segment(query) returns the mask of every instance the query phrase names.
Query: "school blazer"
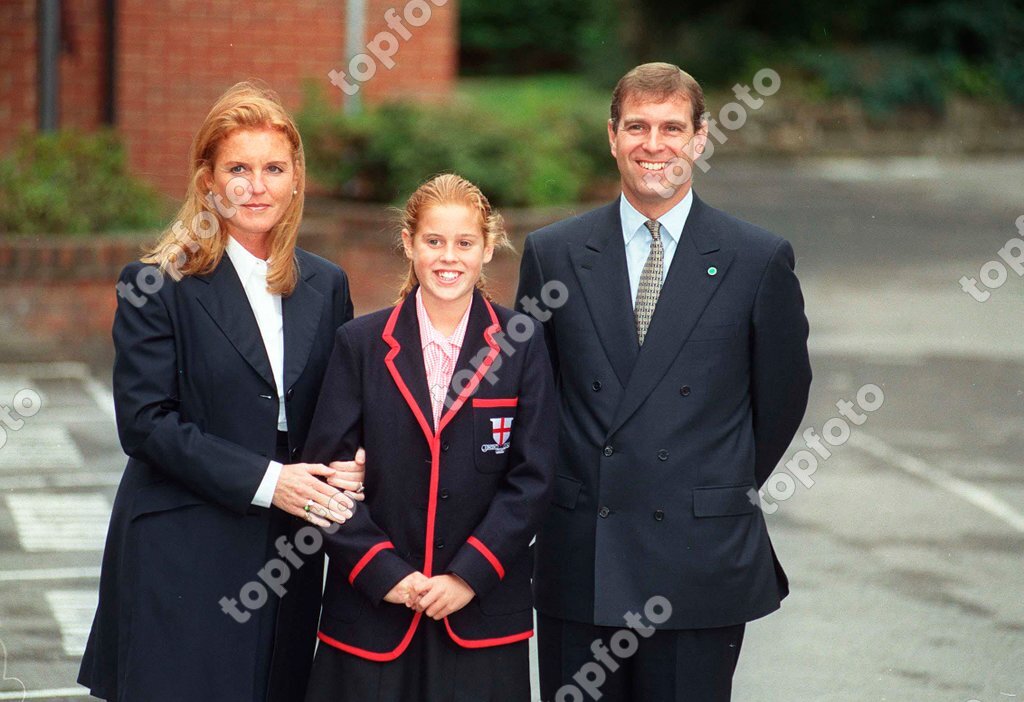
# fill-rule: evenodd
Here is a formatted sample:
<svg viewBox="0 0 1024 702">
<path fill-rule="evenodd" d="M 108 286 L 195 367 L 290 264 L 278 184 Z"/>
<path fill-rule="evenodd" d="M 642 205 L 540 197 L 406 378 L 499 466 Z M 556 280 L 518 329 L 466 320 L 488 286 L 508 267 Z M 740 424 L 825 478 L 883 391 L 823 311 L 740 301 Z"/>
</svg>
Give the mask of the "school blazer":
<svg viewBox="0 0 1024 702">
<path fill-rule="evenodd" d="M 403 653 L 425 615 L 382 600 L 389 590 L 416 569 L 428 576 L 454 572 L 476 592 L 472 602 L 443 622 L 449 635 L 458 645 L 474 649 L 521 641 L 533 635 L 530 543 L 549 503 L 555 462 L 557 419 L 552 374 L 542 332 L 532 320 L 489 302 L 478 292 L 474 293 L 467 330 L 450 391 L 438 431 L 434 432 L 413 291 L 401 304 L 357 319 L 339 329 L 307 444 L 307 460 L 321 462 L 351 459 L 359 445 L 367 449 L 366 501 L 356 506 L 354 517 L 324 539 L 329 561 L 319 635 L 320 641 L 372 661 L 394 660 Z"/>
<path fill-rule="evenodd" d="M 531 233 L 525 242 L 517 300 L 544 300 L 545 285 L 561 283 L 564 294 L 545 297 L 564 303 L 550 308 L 545 324 L 560 394 L 560 439 L 554 504 L 538 534 L 535 588 L 538 610 L 550 616 L 607 626 L 622 626 L 627 612 L 643 612 L 651 597 L 668 598 L 672 612 L 658 628 L 685 629 L 727 626 L 749 621 L 777 609 L 789 585 L 772 547 L 762 513 L 751 499 L 783 455 L 804 414 L 811 377 L 807 348 L 808 327 L 791 245 L 778 236 L 706 205 L 696 194 L 642 348 L 637 341 L 618 201 Z"/>
</svg>

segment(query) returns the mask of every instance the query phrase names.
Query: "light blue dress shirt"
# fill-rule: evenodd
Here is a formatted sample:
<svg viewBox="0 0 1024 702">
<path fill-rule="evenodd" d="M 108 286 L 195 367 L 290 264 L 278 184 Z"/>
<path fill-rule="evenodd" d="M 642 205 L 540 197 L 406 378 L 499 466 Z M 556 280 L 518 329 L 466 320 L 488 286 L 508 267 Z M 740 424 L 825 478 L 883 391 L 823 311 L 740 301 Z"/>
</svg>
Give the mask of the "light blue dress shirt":
<svg viewBox="0 0 1024 702">
<path fill-rule="evenodd" d="M 631 304 L 635 305 L 641 273 L 648 257 L 653 237 L 645 225 L 647 218 L 633 207 L 623 194 L 620 198 L 620 218 L 622 225 L 630 287 Z M 661 226 L 661 235 L 664 251 L 663 282 L 669 271 L 679 241 L 693 202 L 693 192 L 691 188 L 684 198 L 674 207 L 658 219 Z"/>
</svg>

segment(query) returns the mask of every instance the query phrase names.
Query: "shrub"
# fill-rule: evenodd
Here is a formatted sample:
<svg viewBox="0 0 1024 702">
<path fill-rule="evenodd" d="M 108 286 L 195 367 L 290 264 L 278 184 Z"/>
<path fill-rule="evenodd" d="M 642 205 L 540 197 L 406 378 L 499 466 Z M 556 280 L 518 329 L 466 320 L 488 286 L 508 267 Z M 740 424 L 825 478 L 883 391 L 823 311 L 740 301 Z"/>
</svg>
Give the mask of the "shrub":
<svg viewBox="0 0 1024 702">
<path fill-rule="evenodd" d="M 523 74 L 555 70 L 565 71 L 579 69 L 581 56 L 588 42 L 594 42 L 594 14 L 613 3 L 608 0 L 520 0 L 514 3 L 495 2 L 491 0 L 462 0 L 459 7 L 460 63 L 464 72 L 479 75 L 506 74 Z"/>
<path fill-rule="evenodd" d="M 430 176 L 442 172 L 456 172 L 479 185 L 496 206 L 540 206 L 575 202 L 592 184 L 598 172 L 612 166 L 604 133 L 604 108 L 571 99 L 551 101 L 527 93 L 538 88 L 536 82 L 509 90 L 506 82 L 456 97 L 446 104 L 429 106 L 395 103 L 383 105 L 358 116 L 348 116 L 327 106 L 320 97 L 309 96 L 297 119 L 303 134 L 311 178 L 336 192 L 349 197 L 386 202 L 399 202 Z M 540 93 L 547 94 L 551 86 L 540 86 Z"/>
<path fill-rule="evenodd" d="M 116 134 L 106 131 L 88 135 L 72 131 L 24 135 L 9 156 L 0 161 L 0 231 L 11 233 L 77 233 L 157 227 L 162 223 L 161 201 L 156 191 L 132 177 L 127 171 L 124 150 Z"/>
<path fill-rule="evenodd" d="M 947 94 L 953 84 L 951 72 L 935 59 L 893 47 L 872 47 L 845 51 L 807 49 L 795 52 L 796 62 L 819 83 L 824 97 L 852 97 L 859 100 L 869 116 L 881 120 L 901 108 L 922 107 L 941 114 L 945 107 Z"/>
</svg>

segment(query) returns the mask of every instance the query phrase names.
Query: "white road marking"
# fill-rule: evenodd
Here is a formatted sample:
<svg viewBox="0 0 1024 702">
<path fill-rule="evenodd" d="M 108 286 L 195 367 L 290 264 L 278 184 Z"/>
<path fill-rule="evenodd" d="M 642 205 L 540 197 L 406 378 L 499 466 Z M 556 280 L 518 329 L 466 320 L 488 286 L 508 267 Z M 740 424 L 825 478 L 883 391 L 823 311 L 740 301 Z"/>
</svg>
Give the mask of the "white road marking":
<svg viewBox="0 0 1024 702">
<path fill-rule="evenodd" d="M 110 420 L 116 422 L 116 417 L 115 408 L 113 400 L 112 391 L 98 381 L 90 374 L 86 373 L 81 379 L 84 387 L 94 402 Z"/>
<path fill-rule="evenodd" d="M 882 159 L 871 159 L 851 157 L 836 157 L 810 161 L 799 166 L 799 170 L 817 177 L 836 182 L 869 182 L 919 180 L 937 180 L 950 174 L 954 166 L 935 157 L 890 157 Z"/>
<path fill-rule="evenodd" d="M 48 494 L 15 494 L 6 496 L 7 503 L 13 518 L 22 547 L 28 552 L 49 551 L 102 551 L 112 507 L 104 494 L 89 493 L 60 495 Z"/>
<path fill-rule="evenodd" d="M 110 420 L 115 420 L 115 413 L 112 395 L 109 389 L 94 378 L 88 366 L 84 363 L 70 362 L 46 363 L 0 364 L 0 376 L 6 377 L 13 376 L 41 379 L 73 379 L 81 381 L 86 392 L 94 402 Z"/>
<path fill-rule="evenodd" d="M 74 688 L 63 688 L 27 691 L 23 693 L 21 692 L 0 692 L 0 700 L 13 700 L 44 699 L 67 698 L 79 697 L 85 699 L 92 699 L 87 689 L 82 687 Z"/>
<path fill-rule="evenodd" d="M 80 656 L 84 653 L 98 601 L 98 592 L 95 588 L 87 590 L 54 590 L 45 592 L 45 597 L 60 628 L 63 652 L 69 656 Z"/>
<path fill-rule="evenodd" d="M 1019 532 L 1024 533 L 1024 516 L 1016 511 L 1007 503 L 987 490 L 955 476 L 915 456 L 903 452 L 861 431 L 852 434 L 849 441 L 852 446 L 932 484 L 971 504 L 1008 525 Z"/>
<path fill-rule="evenodd" d="M 813 355 L 824 354 L 868 359 L 881 363 L 892 363 L 901 358 L 917 364 L 929 358 L 1005 361 L 1021 362 L 1024 358 L 1024 335 L 1020 334 L 1020 320 L 1024 310 L 1024 281 L 1012 272 L 1004 285 L 992 291 L 986 302 L 980 303 L 962 290 L 958 281 L 962 275 L 978 278 L 984 258 L 973 261 L 955 261 L 912 268 L 882 267 L 867 271 L 855 280 L 810 272 L 801 276 L 810 328 L 809 346 Z M 1016 230 L 1010 220 L 1006 236 L 993 243 L 988 255 L 995 258 L 998 249 Z"/>
<path fill-rule="evenodd" d="M 8 492 L 19 490 L 62 488 L 74 487 L 79 488 L 114 487 L 119 485 L 123 472 L 119 470 L 113 471 L 75 472 L 71 473 L 24 474 L 7 476 L 0 476 L 0 492 Z"/>
<path fill-rule="evenodd" d="M 99 579 L 101 571 L 100 567 L 68 567 L 69 568 L 33 569 L 0 571 L 0 582 L 49 581 L 84 579 Z"/>
<path fill-rule="evenodd" d="M 48 363 L 6 363 L 0 364 L 0 375 L 20 375 L 29 377 L 49 379 L 78 378 L 89 374 L 89 370 L 86 364 L 78 362 L 52 362 Z"/>
<path fill-rule="evenodd" d="M 44 424 L 36 422 L 34 418 L 28 418 L 20 429 L 8 431 L 6 444 L 0 450 L 0 470 L 10 470 L 23 469 L 27 470 L 48 469 L 76 469 L 84 466 L 84 459 L 80 450 L 72 438 L 67 428 L 61 425 Z"/>
<path fill-rule="evenodd" d="M 25 389 L 31 389 L 39 395 L 42 406 L 46 406 L 50 398 L 38 388 L 23 374 L 18 374 L 14 375 L 0 375 L 0 404 L 8 406 L 15 412 L 19 410 L 12 402 L 17 393 Z"/>
</svg>

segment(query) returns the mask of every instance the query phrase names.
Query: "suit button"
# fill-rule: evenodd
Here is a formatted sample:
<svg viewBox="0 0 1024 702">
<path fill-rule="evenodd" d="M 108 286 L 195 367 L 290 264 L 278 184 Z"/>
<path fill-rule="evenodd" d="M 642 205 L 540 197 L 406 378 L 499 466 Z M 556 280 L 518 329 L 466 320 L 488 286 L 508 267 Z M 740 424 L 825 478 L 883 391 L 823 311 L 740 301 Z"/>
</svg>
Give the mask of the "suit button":
<svg viewBox="0 0 1024 702">
<path fill-rule="evenodd" d="M 614 450 L 612 446 L 606 446 L 603 451 L 603 455 L 606 457 L 610 457 L 614 454 Z"/>
<path fill-rule="evenodd" d="M 658 459 L 662 461 L 667 461 L 669 457 L 669 452 L 664 449 L 660 449 L 657 454 Z"/>
<path fill-rule="evenodd" d="M 287 400 L 291 400 L 294 394 L 294 387 L 288 389 L 285 395 L 285 399 Z"/>
<path fill-rule="evenodd" d="M 292 459 L 294 460 L 298 459 L 299 455 L 300 455 L 301 449 L 301 448 L 297 446 L 293 448 L 292 449 L 290 453 Z"/>
<path fill-rule="evenodd" d="M 442 489 L 439 493 L 440 499 L 445 500 L 449 498 L 450 494 L 448 490 L 446 489 Z"/>
<path fill-rule="evenodd" d="M 442 452 L 446 452 L 449 450 L 450 446 L 449 442 L 446 441 L 441 444 L 441 448 Z"/>
<path fill-rule="evenodd" d="M 601 390 L 602 386 L 601 382 L 597 380 L 596 380 L 592 383 L 592 387 L 595 392 L 597 392 Z"/>
<path fill-rule="evenodd" d="M 610 509 L 606 506 L 602 506 L 599 511 L 599 517 L 603 518 L 607 518 L 610 514 Z"/>
<path fill-rule="evenodd" d="M 680 388 L 680 394 L 685 397 L 690 395 L 691 393 L 691 387 L 687 385 L 685 385 Z"/>
<path fill-rule="evenodd" d="M 663 510 L 656 510 L 653 515 L 655 520 L 657 521 L 661 521 L 663 520 L 665 515 Z"/>
<path fill-rule="evenodd" d="M 444 541 L 442 539 L 438 539 L 435 543 L 435 545 L 436 549 L 440 550 L 444 549 L 445 545 Z"/>
</svg>

